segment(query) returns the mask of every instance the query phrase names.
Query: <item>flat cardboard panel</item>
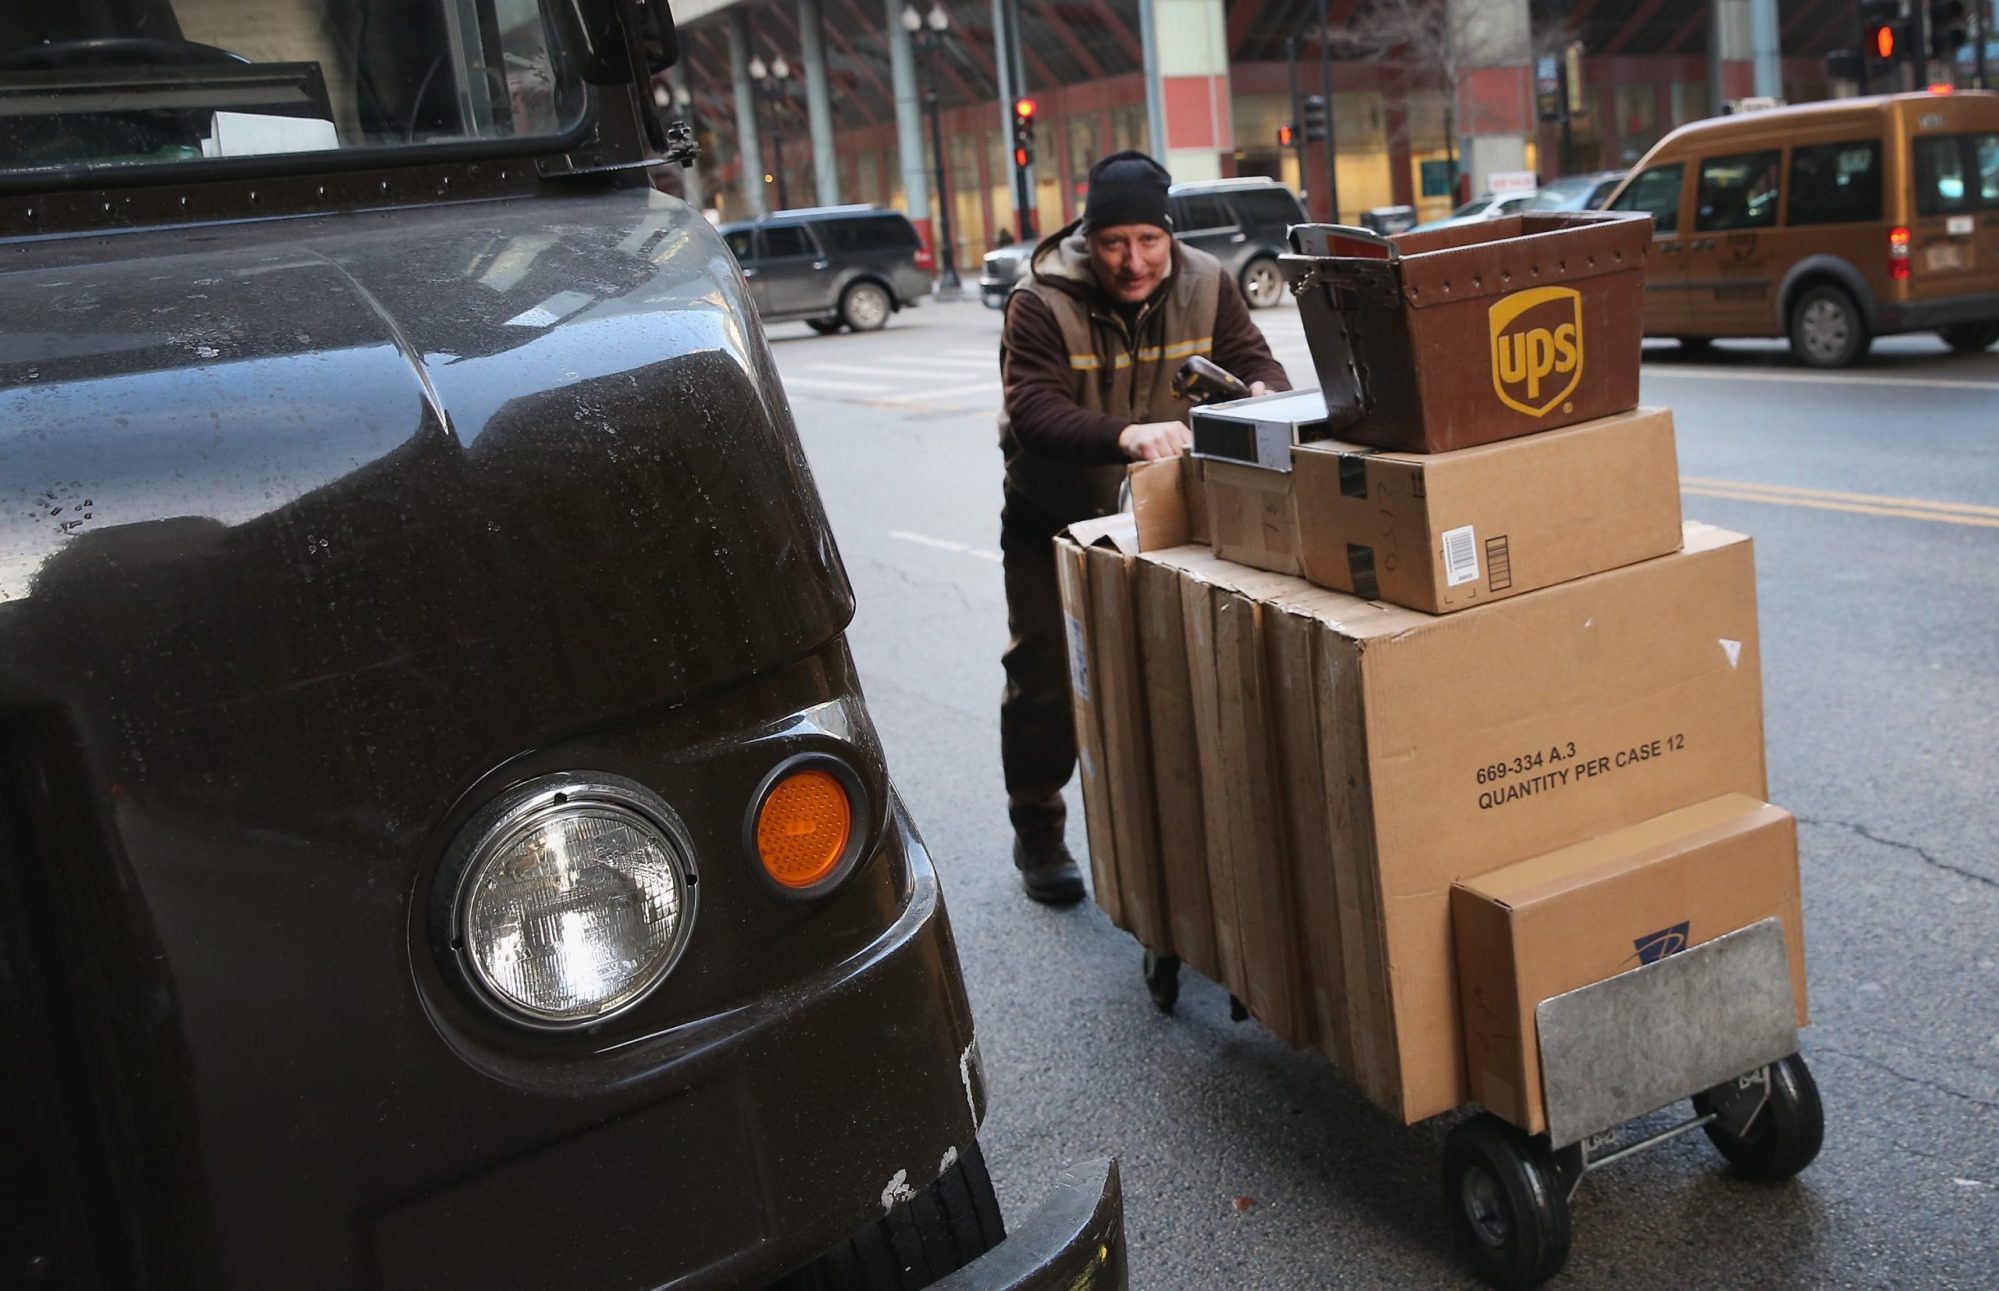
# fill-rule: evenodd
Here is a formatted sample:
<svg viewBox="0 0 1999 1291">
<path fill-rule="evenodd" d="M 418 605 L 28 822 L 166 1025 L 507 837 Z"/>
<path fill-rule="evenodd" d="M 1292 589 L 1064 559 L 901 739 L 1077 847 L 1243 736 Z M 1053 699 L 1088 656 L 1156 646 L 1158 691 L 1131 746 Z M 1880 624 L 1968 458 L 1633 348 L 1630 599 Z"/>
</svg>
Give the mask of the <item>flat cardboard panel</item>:
<svg viewBox="0 0 1999 1291">
<path fill-rule="evenodd" d="M 1093 658 L 1090 603 L 1085 551 L 1066 533 L 1055 540 L 1058 572 L 1070 658 L 1071 688 L 1077 738 L 1079 775 L 1084 803 L 1094 898 L 1116 925 L 1123 926 L 1123 913 L 1114 846 L 1105 745 L 1096 702 L 1098 669 Z"/>
<path fill-rule="evenodd" d="M 1294 449 L 1298 561 L 1307 578 L 1323 586 L 1434 613 L 1449 613 L 1672 552 L 1681 542 L 1680 496 L 1671 412 L 1644 408 L 1558 430 L 1445 453 L 1384 453 L 1331 440 Z"/>
<path fill-rule="evenodd" d="M 1225 794 L 1228 805 L 1232 843 L 1229 873 L 1241 935 L 1244 990 L 1238 992 L 1255 1016 L 1287 1043 L 1306 1044 L 1311 1033 L 1300 1012 L 1302 973 L 1296 917 L 1295 886 L 1287 848 L 1260 619 L 1262 607 L 1247 595 L 1219 591 L 1214 599 Z"/>
<path fill-rule="evenodd" d="M 1098 544 L 1087 551 L 1092 641 L 1097 665 L 1095 698 L 1104 742 L 1103 769 L 1108 781 L 1122 919 L 1120 924 L 1147 947 L 1166 945 L 1167 928 L 1156 826 L 1149 732 L 1145 720 L 1142 668 L 1131 583 L 1131 558 L 1112 547 Z"/>
<path fill-rule="evenodd" d="M 1220 980 L 1208 876 L 1208 844 L 1203 812 L 1203 785 L 1199 759 L 1179 575 L 1171 569 L 1142 559 L 1133 564 L 1140 655 L 1144 668 L 1144 709 L 1151 740 L 1156 828 L 1170 937 L 1152 948 L 1178 955 L 1188 966 L 1214 980 Z"/>
<path fill-rule="evenodd" d="M 1317 709 L 1314 700 L 1313 632 L 1308 618 L 1274 609 L 1263 616 L 1269 680 L 1268 708 L 1276 736 L 1280 797 L 1285 809 L 1286 858 L 1295 882 L 1302 993 L 1301 1023 L 1341 1069 L 1353 1069 L 1353 1053 L 1336 871 L 1341 860 L 1331 848 Z"/>
<path fill-rule="evenodd" d="M 1225 757 L 1225 731 L 1229 703 L 1222 689 L 1216 634 L 1215 599 L 1228 593 L 1196 578 L 1182 582 L 1181 602 L 1202 793 L 1202 805 L 1216 956 L 1216 978 L 1240 998 L 1248 998 L 1247 980 L 1243 962 L 1242 925 L 1233 878 L 1237 818 L 1228 787 L 1232 772 Z"/>
<path fill-rule="evenodd" d="M 1132 464 L 1127 471 L 1138 550 L 1145 551 L 1184 545 L 1195 541 L 1190 520 L 1188 491 L 1185 484 L 1191 459 L 1184 456 Z"/>
<path fill-rule="evenodd" d="M 1802 922 L 1795 820 L 1782 809 L 1740 794 L 1723 795 L 1457 884 L 1451 898 L 1471 1096 L 1532 1134 L 1546 1129 L 1534 1011 L 1540 1002 L 1774 916 L 1783 924 L 1798 1025 L 1807 1023 Z"/>
<path fill-rule="evenodd" d="M 1210 459 L 1203 464 L 1211 544 L 1216 554 L 1224 559 L 1263 570 L 1295 575 L 1301 573 L 1298 550 L 1298 519 L 1293 507 L 1292 474 Z"/>
<path fill-rule="evenodd" d="M 1446 1111 L 1465 1099 L 1448 896 L 1451 883 L 1720 794 L 1766 797 L 1753 556 L 1747 538 L 1693 524 L 1683 552 L 1517 597 L 1505 613 L 1432 617 L 1391 610 L 1353 634 L 1329 630 L 1321 645 L 1359 653 L 1376 860 L 1401 1088 L 1397 1111 L 1411 1121 Z"/>
</svg>

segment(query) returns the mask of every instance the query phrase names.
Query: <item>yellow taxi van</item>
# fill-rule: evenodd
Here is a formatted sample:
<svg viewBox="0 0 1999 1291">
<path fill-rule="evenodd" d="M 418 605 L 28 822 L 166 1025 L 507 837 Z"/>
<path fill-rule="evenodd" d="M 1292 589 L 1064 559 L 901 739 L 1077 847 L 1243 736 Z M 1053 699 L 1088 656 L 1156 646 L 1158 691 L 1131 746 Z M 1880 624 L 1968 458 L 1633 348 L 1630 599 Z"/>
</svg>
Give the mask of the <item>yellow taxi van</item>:
<svg viewBox="0 0 1999 1291">
<path fill-rule="evenodd" d="M 1999 92 L 1928 92 L 1843 99 L 1692 122 L 1670 133 L 1645 155 L 1607 203 L 1607 209 L 1648 212 L 1654 217 L 1654 241 L 1647 274 L 1644 334 L 1678 339 L 1690 350 L 1705 349 L 1715 338 L 1786 336 L 1797 359 L 1813 367 L 1843 367 L 1860 361 L 1877 335 L 1934 330 L 1955 350 L 1977 353 L 1999 340 Z"/>
</svg>

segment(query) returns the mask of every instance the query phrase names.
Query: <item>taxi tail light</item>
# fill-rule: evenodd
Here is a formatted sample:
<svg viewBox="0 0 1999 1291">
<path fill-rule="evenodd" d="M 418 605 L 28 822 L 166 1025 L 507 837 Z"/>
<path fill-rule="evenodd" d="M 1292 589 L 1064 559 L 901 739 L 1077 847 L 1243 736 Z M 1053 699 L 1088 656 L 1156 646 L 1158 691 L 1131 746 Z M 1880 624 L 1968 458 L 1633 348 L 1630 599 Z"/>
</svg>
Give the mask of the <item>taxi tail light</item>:
<svg viewBox="0 0 1999 1291">
<path fill-rule="evenodd" d="M 1911 229 L 1899 225 L 1888 232 L 1888 273 L 1891 281 L 1907 281 L 1911 275 Z"/>
<path fill-rule="evenodd" d="M 760 795 L 753 822 L 754 851 L 765 874 L 783 893 L 806 896 L 831 888 L 856 858 L 858 782 L 842 764 L 813 757 L 780 768 Z"/>
</svg>

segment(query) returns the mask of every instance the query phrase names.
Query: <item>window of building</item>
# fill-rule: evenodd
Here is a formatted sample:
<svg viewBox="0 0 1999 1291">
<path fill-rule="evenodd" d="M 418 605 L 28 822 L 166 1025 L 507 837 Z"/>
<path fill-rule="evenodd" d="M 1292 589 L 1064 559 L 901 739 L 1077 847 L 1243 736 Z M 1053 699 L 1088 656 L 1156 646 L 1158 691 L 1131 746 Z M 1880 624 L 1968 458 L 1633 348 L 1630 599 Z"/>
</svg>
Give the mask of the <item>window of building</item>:
<svg viewBox="0 0 1999 1291">
<path fill-rule="evenodd" d="M 1148 125 L 1145 106 L 1141 103 L 1112 109 L 1112 147 L 1106 152 L 1112 152 L 1133 149 L 1150 153 Z"/>
<path fill-rule="evenodd" d="M 1776 223 L 1780 153 L 1774 149 L 1760 152 L 1707 159 L 1700 164 L 1697 195 L 1695 231 L 1721 231 L 1775 227 Z"/>
<path fill-rule="evenodd" d="M 1796 147 L 1792 153 L 1787 223 L 1792 226 L 1874 221 L 1882 218 L 1881 144 L 1878 139 Z"/>
<path fill-rule="evenodd" d="M 1682 163 L 1676 163 L 1643 171 L 1612 204 L 1612 209 L 1649 213 L 1653 216 L 1655 233 L 1675 233 L 1677 228 L 1684 171 Z"/>
</svg>

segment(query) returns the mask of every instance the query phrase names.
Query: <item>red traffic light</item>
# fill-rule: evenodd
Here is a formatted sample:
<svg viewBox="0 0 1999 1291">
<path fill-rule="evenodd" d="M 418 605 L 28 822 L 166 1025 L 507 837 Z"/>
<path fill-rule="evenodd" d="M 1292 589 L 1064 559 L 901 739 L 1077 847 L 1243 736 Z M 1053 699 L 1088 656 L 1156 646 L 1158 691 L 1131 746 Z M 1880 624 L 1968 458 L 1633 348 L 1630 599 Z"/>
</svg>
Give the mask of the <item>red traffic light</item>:
<svg viewBox="0 0 1999 1291">
<path fill-rule="evenodd" d="M 1016 166 L 1024 169 L 1031 164 L 1031 155 L 1025 147 L 1016 147 L 1013 153 L 1014 162 Z"/>
<path fill-rule="evenodd" d="M 1295 130 L 1291 124 L 1280 125 L 1277 133 L 1279 147 L 1292 147 L 1295 143 Z"/>
<path fill-rule="evenodd" d="M 1895 27 L 1890 24 L 1884 24 L 1874 28 L 1870 35 L 1869 42 L 1876 56 L 1884 61 L 1894 58 L 1897 40 Z"/>
<path fill-rule="evenodd" d="M 1031 98 L 1023 97 L 1016 100 L 1014 104 L 1014 113 L 1017 118 L 1025 120 L 1033 118 L 1036 111 L 1036 102 Z"/>
</svg>

